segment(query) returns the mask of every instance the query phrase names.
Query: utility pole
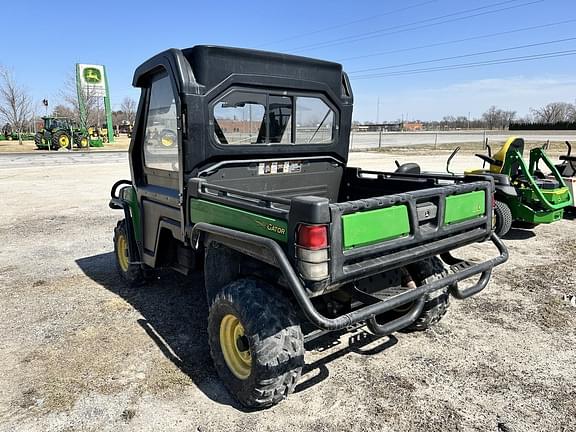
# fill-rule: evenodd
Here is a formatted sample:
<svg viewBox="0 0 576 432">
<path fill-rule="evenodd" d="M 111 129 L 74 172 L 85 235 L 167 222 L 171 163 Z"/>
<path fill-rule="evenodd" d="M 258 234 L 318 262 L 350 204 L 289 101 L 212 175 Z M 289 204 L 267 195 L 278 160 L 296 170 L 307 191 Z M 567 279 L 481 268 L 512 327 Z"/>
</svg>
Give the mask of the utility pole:
<svg viewBox="0 0 576 432">
<path fill-rule="evenodd" d="M 377 100 L 377 104 L 376 117 L 376 124 L 379 124 L 379 109 L 380 103 L 380 99 L 378 96 Z"/>
<path fill-rule="evenodd" d="M 467 125 L 467 129 L 470 129 L 470 112 L 468 112 L 468 117 L 467 121 L 468 119 Z"/>
</svg>

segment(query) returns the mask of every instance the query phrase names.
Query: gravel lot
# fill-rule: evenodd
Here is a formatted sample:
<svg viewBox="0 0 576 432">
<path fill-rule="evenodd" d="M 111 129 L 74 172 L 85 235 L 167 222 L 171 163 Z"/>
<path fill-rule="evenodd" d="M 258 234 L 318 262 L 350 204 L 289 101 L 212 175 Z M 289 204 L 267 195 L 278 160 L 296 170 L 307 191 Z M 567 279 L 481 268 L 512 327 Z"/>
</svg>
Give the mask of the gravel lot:
<svg viewBox="0 0 576 432">
<path fill-rule="evenodd" d="M 246 412 L 230 398 L 213 370 L 206 342 L 206 307 L 200 274 L 188 279 L 166 273 L 149 286 L 129 290 L 115 274 L 111 232 L 121 214 L 107 207 L 109 188 L 116 179 L 129 177 L 128 165 L 120 159 L 109 164 L 104 158 L 94 163 L 0 169 L 0 240 L 0 294 L 1 298 L 0 341 L 0 431 L 264 431 L 271 430 L 356 431 L 572 431 L 576 430 L 576 309 L 561 297 L 565 294 L 576 294 L 576 221 L 566 220 L 530 231 L 514 230 L 505 239 L 512 257 L 507 264 L 498 268 L 487 290 L 467 301 L 453 301 L 448 316 L 432 331 L 377 339 L 362 331 L 334 335 L 308 347 L 305 373 L 295 393 L 284 403 L 262 412 Z M 354 153 L 352 163 L 370 168 L 392 169 L 394 155 Z M 486 245 L 472 245 L 462 252 L 469 258 L 481 259 L 494 251 Z M 417 156 L 426 169 L 443 170 L 445 156 Z M 455 158 L 455 169 L 477 165 L 472 156 Z M 416 159 L 415 155 L 399 155 L 400 160 Z"/>
</svg>

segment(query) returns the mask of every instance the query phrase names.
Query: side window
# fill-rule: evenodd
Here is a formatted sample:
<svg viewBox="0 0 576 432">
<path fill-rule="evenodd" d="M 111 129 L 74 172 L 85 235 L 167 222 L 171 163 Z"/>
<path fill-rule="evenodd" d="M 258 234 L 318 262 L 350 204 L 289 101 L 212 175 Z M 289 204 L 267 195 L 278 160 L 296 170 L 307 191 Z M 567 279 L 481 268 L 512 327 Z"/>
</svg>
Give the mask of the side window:
<svg viewBox="0 0 576 432">
<path fill-rule="evenodd" d="M 322 143 L 328 143 L 332 141 L 333 137 L 334 121 L 334 111 L 319 98 L 307 97 L 296 97 L 296 123 L 295 144 Z"/>
<path fill-rule="evenodd" d="M 144 153 L 145 167 L 174 171 L 178 171 L 177 115 L 174 93 L 169 76 L 163 75 L 152 82 L 149 101 L 144 140 Z"/>
<path fill-rule="evenodd" d="M 242 92 L 232 92 L 219 100 L 214 107 L 215 133 L 218 140 L 221 144 L 228 144 L 245 145 L 265 142 L 266 138 L 265 108 L 266 104 L 266 94 Z"/>
</svg>

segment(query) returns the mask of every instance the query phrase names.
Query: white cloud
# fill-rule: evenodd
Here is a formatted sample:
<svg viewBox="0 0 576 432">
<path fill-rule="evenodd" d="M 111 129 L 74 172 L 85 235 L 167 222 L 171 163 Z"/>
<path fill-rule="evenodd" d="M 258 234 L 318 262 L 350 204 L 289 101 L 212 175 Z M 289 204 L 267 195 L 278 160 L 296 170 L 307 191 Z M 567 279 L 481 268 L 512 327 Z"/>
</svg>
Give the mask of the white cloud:
<svg viewBox="0 0 576 432">
<path fill-rule="evenodd" d="M 553 76 L 547 75 L 538 77 L 529 77 L 519 76 L 513 77 L 484 79 L 458 83 L 438 88 L 400 90 L 380 96 L 380 119 L 393 120 L 400 118 L 402 113 L 410 119 L 418 119 L 425 120 L 440 119 L 445 115 L 467 115 L 469 111 L 472 117 L 478 117 L 491 105 L 495 105 L 501 108 L 514 110 L 521 116 L 527 114 L 530 108 L 542 106 L 548 103 L 557 101 L 574 102 L 576 98 L 576 76 Z M 355 95 L 355 113 L 354 118 L 360 120 L 375 120 L 376 98 L 373 93 Z"/>
</svg>

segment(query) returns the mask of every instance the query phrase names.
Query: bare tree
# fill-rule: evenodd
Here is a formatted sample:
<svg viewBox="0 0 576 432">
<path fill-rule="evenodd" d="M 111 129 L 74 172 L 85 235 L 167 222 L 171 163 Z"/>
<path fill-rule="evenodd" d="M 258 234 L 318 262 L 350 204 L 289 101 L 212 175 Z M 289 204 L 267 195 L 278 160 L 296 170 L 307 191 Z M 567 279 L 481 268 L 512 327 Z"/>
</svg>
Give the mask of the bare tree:
<svg viewBox="0 0 576 432">
<path fill-rule="evenodd" d="M 75 114 L 73 110 L 67 106 L 60 104 L 54 108 L 52 112 L 52 116 L 57 117 L 66 117 L 71 119 L 75 119 Z"/>
<path fill-rule="evenodd" d="M 86 127 L 91 126 L 99 126 L 99 124 L 104 117 L 102 103 L 102 98 L 95 95 L 94 90 L 88 89 L 80 89 L 80 100 L 84 106 L 85 114 Z M 69 74 L 64 82 L 64 86 L 60 93 L 60 95 L 67 106 L 73 113 L 73 119 L 80 124 L 81 122 L 79 97 L 77 89 L 76 77 L 75 74 Z"/>
<path fill-rule="evenodd" d="M 493 105 L 486 111 L 482 115 L 482 119 L 485 124 L 483 125 L 489 129 L 504 129 L 508 128 L 510 124 L 516 116 L 516 111 L 508 110 L 504 110 L 500 109 Z"/>
<path fill-rule="evenodd" d="M 121 110 L 125 115 L 127 121 L 132 125 L 134 124 L 137 106 L 135 100 L 129 97 L 125 97 L 122 102 L 121 106 Z"/>
<path fill-rule="evenodd" d="M 554 102 L 546 105 L 546 106 L 539 108 L 531 108 L 530 111 L 536 122 L 545 123 L 553 123 L 570 121 L 576 117 L 575 106 L 569 103 L 561 102 Z"/>
<path fill-rule="evenodd" d="M 497 126 L 500 114 L 499 115 L 499 111 L 496 106 L 492 105 L 487 111 L 482 114 L 482 118 L 486 124 L 486 128 L 492 129 Z"/>
<path fill-rule="evenodd" d="M 516 111 L 508 110 L 502 110 L 500 115 L 501 121 L 501 125 L 502 129 L 504 129 L 508 128 L 511 122 L 513 122 L 516 117 L 517 113 Z"/>
<path fill-rule="evenodd" d="M 32 103 L 31 98 L 25 89 L 18 84 L 10 71 L 4 68 L 0 68 L 0 116 L 11 125 L 12 129 L 18 134 L 19 143 L 22 144 L 22 139 L 21 134 L 30 116 Z"/>
</svg>

